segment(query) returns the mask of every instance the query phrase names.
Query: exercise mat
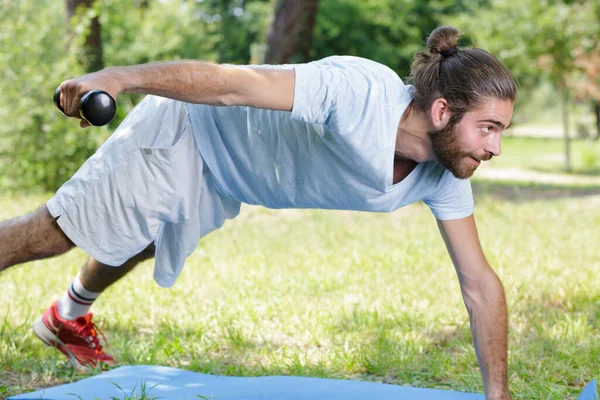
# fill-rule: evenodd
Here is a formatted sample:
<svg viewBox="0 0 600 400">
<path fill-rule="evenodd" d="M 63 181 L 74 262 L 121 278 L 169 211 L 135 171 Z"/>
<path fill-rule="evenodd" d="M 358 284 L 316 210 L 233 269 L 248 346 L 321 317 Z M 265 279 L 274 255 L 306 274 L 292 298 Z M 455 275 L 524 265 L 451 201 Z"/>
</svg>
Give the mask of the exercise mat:
<svg viewBox="0 0 600 400">
<path fill-rule="evenodd" d="M 157 366 L 123 366 L 76 382 L 11 397 L 8 400 L 64 400 L 132 399 L 136 398 L 168 400 L 166 399 L 255 400 L 436 400 L 485 400 L 485 395 L 445 390 L 416 388 L 412 387 L 362 381 L 286 376 L 236 377 L 208 375 L 174 368 Z M 596 400 L 596 384 L 593 380 L 580 395 L 579 400 Z"/>
</svg>

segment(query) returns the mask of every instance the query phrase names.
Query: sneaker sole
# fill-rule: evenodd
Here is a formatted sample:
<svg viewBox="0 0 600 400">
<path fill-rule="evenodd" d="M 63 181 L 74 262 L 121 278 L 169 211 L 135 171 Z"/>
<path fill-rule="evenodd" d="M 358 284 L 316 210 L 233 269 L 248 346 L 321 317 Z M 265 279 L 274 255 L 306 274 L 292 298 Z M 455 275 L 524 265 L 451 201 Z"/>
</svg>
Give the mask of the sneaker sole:
<svg viewBox="0 0 600 400">
<path fill-rule="evenodd" d="M 77 369 L 82 370 L 88 369 L 89 368 L 80 363 L 74 355 L 74 354 L 69 351 L 67 347 L 43 322 L 42 317 L 37 318 L 32 326 L 32 330 L 37 337 L 47 345 L 56 348 L 64 354 L 67 358 L 70 364 Z"/>
</svg>

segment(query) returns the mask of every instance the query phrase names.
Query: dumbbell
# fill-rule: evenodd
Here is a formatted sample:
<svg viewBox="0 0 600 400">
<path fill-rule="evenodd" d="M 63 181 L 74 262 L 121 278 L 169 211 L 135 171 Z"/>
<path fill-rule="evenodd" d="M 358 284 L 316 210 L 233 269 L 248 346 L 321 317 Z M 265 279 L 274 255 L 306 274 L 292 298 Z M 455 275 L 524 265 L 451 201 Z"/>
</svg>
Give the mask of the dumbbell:
<svg viewBox="0 0 600 400">
<path fill-rule="evenodd" d="M 89 123 L 94 126 L 102 126 L 107 124 L 114 118 L 116 111 L 116 103 L 113 97 L 109 95 L 106 91 L 100 90 L 91 90 L 82 96 L 79 104 L 80 116 Z M 60 86 L 55 90 L 54 97 L 54 102 L 60 111 L 64 114 L 64 110 L 60 104 Z"/>
</svg>

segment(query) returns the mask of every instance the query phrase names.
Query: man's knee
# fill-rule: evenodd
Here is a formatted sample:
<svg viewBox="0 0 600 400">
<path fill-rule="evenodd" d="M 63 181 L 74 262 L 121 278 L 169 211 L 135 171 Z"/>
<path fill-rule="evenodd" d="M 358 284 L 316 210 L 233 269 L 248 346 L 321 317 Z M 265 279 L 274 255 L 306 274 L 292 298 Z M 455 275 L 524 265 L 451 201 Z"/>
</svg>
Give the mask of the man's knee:
<svg viewBox="0 0 600 400">
<path fill-rule="evenodd" d="M 23 216 L 0 222 L 0 271 L 14 265 L 54 256 L 64 253 L 75 246 L 58 226 L 55 218 L 51 216 L 45 205 L 36 210 Z"/>
<path fill-rule="evenodd" d="M 30 234 L 29 246 L 36 255 L 43 257 L 47 257 L 61 254 L 66 252 L 76 246 L 66 235 L 57 223 L 57 218 L 53 217 L 45 205 L 30 214 L 31 218 L 27 223 L 30 227 Z"/>
</svg>

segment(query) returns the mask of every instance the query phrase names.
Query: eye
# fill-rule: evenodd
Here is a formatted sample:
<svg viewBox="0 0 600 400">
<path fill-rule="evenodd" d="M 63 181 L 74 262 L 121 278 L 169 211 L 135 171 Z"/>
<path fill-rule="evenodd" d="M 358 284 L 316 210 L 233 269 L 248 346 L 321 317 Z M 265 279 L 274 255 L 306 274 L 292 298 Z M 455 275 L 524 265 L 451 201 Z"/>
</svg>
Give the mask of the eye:
<svg viewBox="0 0 600 400">
<path fill-rule="evenodd" d="M 481 130 L 483 133 L 488 134 L 489 134 L 492 128 L 489 126 L 485 126 L 487 127 L 482 127 Z"/>
</svg>

